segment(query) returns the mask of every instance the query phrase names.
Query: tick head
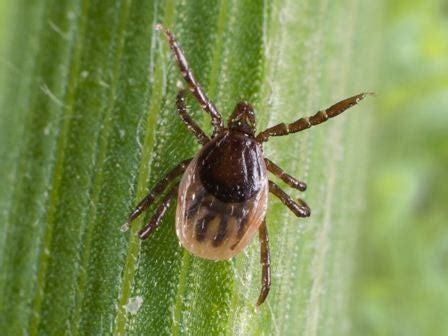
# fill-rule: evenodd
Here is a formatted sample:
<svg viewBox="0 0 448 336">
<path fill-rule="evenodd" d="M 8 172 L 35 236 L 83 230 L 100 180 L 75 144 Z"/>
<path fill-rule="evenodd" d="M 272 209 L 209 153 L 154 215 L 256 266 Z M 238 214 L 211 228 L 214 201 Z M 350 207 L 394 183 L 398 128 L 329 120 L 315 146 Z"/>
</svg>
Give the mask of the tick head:
<svg viewBox="0 0 448 336">
<path fill-rule="evenodd" d="M 245 102 L 239 102 L 236 106 L 233 112 L 228 120 L 228 127 L 230 130 L 234 130 L 242 132 L 251 136 L 255 136 L 256 129 L 255 122 L 255 114 L 252 106 Z"/>
</svg>

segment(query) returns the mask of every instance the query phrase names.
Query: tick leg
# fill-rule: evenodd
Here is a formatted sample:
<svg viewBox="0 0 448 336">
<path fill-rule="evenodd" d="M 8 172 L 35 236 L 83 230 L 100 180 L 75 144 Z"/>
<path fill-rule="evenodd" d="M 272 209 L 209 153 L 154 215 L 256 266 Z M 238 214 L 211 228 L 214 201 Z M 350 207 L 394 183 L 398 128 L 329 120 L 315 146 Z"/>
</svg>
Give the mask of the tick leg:
<svg viewBox="0 0 448 336">
<path fill-rule="evenodd" d="M 264 302 L 269 292 L 271 284 L 270 260 L 269 241 L 266 224 L 266 221 L 264 220 L 259 229 L 260 251 L 260 258 L 262 269 L 262 276 L 261 285 L 262 283 L 260 294 L 256 305 L 259 306 Z"/>
<path fill-rule="evenodd" d="M 173 188 L 164 198 L 161 203 L 158 207 L 155 213 L 151 218 L 146 226 L 139 231 L 138 234 L 139 238 L 143 240 L 147 238 L 158 228 L 170 205 L 172 199 L 176 196 L 178 191 L 179 183 L 177 183 Z"/>
<path fill-rule="evenodd" d="M 333 105 L 325 110 L 320 111 L 313 115 L 313 116 L 301 118 L 294 122 L 289 124 L 282 123 L 269 128 L 258 134 L 256 138 L 259 142 L 264 142 L 268 140 L 270 136 L 281 136 L 302 131 L 311 127 L 317 125 L 326 121 L 330 118 L 332 118 L 340 114 L 349 108 L 354 106 L 357 104 L 368 95 L 373 95 L 373 93 L 365 92 L 343 100 Z"/>
<path fill-rule="evenodd" d="M 297 217 L 310 217 L 311 211 L 307 204 L 304 201 L 300 199 L 296 202 L 288 195 L 277 185 L 273 182 L 269 180 L 269 191 L 279 198 L 285 206 L 286 205 Z"/>
<path fill-rule="evenodd" d="M 184 172 L 188 165 L 191 159 L 187 159 L 178 165 L 169 172 L 165 177 L 161 179 L 149 193 L 136 207 L 131 213 L 128 218 L 127 222 L 122 226 L 122 231 L 126 231 L 129 229 L 130 225 L 142 212 L 146 210 L 157 197 L 166 189 L 167 185 Z"/>
<path fill-rule="evenodd" d="M 265 158 L 264 160 L 267 168 L 269 171 L 282 180 L 290 186 L 301 191 L 305 191 L 307 187 L 306 183 L 303 182 L 296 179 L 285 172 L 282 169 L 269 159 Z"/>
<path fill-rule="evenodd" d="M 202 130 L 194 121 L 187 112 L 187 108 L 185 102 L 184 90 L 180 90 L 178 94 L 176 100 L 177 109 L 180 116 L 182 120 L 187 126 L 190 131 L 194 134 L 200 144 L 204 145 L 210 141 L 208 137 Z"/>
<path fill-rule="evenodd" d="M 182 75 L 185 80 L 189 86 L 189 88 L 196 99 L 203 109 L 210 115 L 212 119 L 213 130 L 213 135 L 217 134 L 223 127 L 222 117 L 214 105 L 209 99 L 197 81 L 191 71 L 184 54 L 176 40 L 170 30 L 166 28 L 160 24 L 158 24 L 154 27 L 158 30 L 162 30 L 165 34 L 168 40 L 171 49 L 174 55 L 179 68 Z"/>
</svg>

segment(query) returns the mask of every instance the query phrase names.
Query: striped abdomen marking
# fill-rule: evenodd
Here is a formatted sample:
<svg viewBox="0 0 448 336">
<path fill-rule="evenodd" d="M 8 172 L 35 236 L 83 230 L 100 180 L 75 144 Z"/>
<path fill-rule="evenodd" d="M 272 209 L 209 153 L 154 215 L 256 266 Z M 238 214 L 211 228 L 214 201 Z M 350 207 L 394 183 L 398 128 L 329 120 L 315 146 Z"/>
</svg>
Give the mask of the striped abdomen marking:
<svg viewBox="0 0 448 336">
<path fill-rule="evenodd" d="M 261 181 L 259 190 L 249 199 L 243 202 L 225 202 L 220 200 L 206 190 L 201 181 L 197 171 L 197 158 L 194 158 L 188 167 L 180 183 L 176 219 L 176 232 L 183 246 L 192 253 L 205 259 L 229 259 L 243 249 L 252 239 L 262 222 L 266 214 L 268 188 L 267 179 Z"/>
<path fill-rule="evenodd" d="M 218 228 L 216 233 L 213 238 L 212 244 L 215 248 L 216 247 L 220 246 L 223 242 L 225 237 L 228 232 L 228 216 L 224 215 L 220 218 L 220 219 Z"/>
<path fill-rule="evenodd" d="M 229 225 L 236 225 L 236 235 L 238 239 L 231 247 L 233 250 L 246 231 L 249 217 L 249 211 L 247 208 L 247 203 L 223 203 L 216 200 L 213 196 L 209 195 L 212 201 L 205 201 L 203 197 L 199 203 L 197 198 L 189 208 L 187 218 L 192 219 L 198 212 L 200 205 L 204 208 L 205 215 L 196 222 L 196 239 L 200 242 L 204 240 L 205 235 L 212 220 L 219 220 L 218 230 L 213 238 L 213 246 L 217 247 L 223 242 L 229 229 Z"/>
<path fill-rule="evenodd" d="M 196 240 L 200 242 L 201 242 L 205 239 L 205 235 L 208 228 L 209 224 L 216 216 L 212 214 L 208 214 L 203 217 L 196 222 L 196 227 L 195 225 L 196 233 Z M 194 212 L 193 215 L 195 214 Z"/>
</svg>

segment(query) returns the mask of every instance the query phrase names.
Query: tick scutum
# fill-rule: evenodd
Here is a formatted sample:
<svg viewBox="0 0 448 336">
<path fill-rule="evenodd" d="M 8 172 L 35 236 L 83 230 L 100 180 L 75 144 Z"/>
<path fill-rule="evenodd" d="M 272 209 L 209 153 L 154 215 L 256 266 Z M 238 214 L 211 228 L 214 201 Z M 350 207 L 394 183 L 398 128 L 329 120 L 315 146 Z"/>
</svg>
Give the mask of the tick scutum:
<svg viewBox="0 0 448 336">
<path fill-rule="evenodd" d="M 202 183 L 207 191 L 223 202 L 243 202 L 248 200 L 259 191 L 262 185 L 263 176 L 265 177 L 263 156 L 261 146 L 252 138 L 241 132 L 227 132 L 218 137 L 205 147 L 198 159 L 199 168 L 199 175 Z"/>
</svg>

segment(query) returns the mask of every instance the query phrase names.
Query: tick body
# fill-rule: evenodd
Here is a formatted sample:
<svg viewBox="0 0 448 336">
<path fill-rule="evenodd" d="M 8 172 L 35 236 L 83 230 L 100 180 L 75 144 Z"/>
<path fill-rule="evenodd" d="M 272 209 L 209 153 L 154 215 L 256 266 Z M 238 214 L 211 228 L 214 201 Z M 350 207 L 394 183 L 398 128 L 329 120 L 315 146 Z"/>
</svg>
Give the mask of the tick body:
<svg viewBox="0 0 448 336">
<path fill-rule="evenodd" d="M 272 193 L 298 217 L 310 217 L 310 207 L 301 199 L 293 199 L 272 181 L 268 179 L 268 171 L 291 187 L 301 191 L 306 190 L 306 184 L 287 174 L 273 162 L 264 157 L 262 144 L 272 136 L 281 136 L 302 131 L 336 116 L 355 105 L 369 93 L 362 93 L 343 100 L 309 117 L 301 118 L 289 124 L 281 123 L 256 134 L 254 109 L 246 102 L 238 102 L 225 127 L 221 115 L 194 78 L 183 53 L 171 32 L 162 26 L 157 24 L 156 28 L 165 33 L 179 69 L 191 92 L 205 112 L 210 115 L 213 127 L 212 137 L 207 136 L 188 114 L 185 102 L 183 89 L 178 93 L 176 103 L 178 112 L 181 118 L 202 146 L 197 155 L 180 163 L 155 185 L 148 195 L 141 201 L 129 216 L 122 230 L 127 230 L 132 222 L 153 203 L 159 204 L 154 214 L 137 235 L 142 239 L 146 239 L 160 224 L 172 200 L 177 197 L 176 224 L 176 233 L 183 247 L 196 256 L 207 259 L 218 260 L 229 259 L 244 249 L 252 240 L 255 234 L 259 232 L 262 273 L 261 290 L 257 303 L 258 306 L 265 301 L 271 285 L 270 270 L 269 243 L 265 218 L 268 202 L 268 192 Z"/>
<path fill-rule="evenodd" d="M 176 232 L 183 246 L 197 256 L 208 259 L 229 259 L 242 250 L 250 242 L 262 223 L 266 213 L 267 205 L 268 183 L 265 164 L 263 160 L 261 146 L 243 133 L 225 131 L 214 139 L 204 146 L 195 158 L 189 164 L 180 183 L 176 216 Z"/>
</svg>

